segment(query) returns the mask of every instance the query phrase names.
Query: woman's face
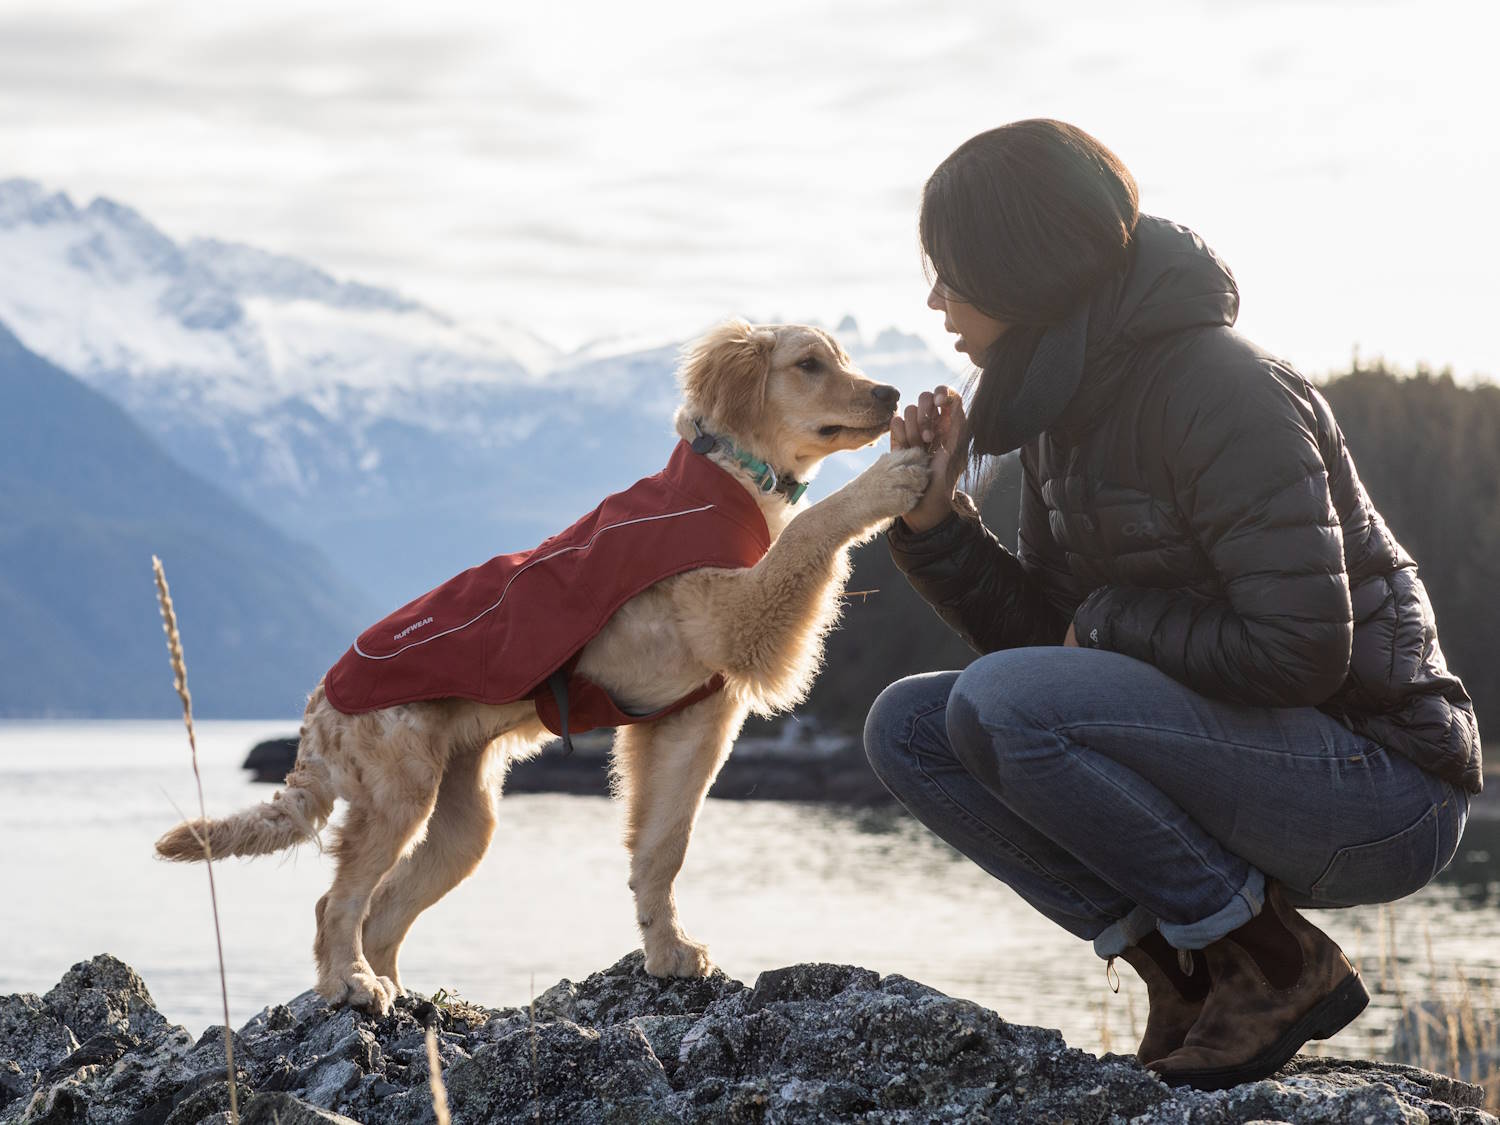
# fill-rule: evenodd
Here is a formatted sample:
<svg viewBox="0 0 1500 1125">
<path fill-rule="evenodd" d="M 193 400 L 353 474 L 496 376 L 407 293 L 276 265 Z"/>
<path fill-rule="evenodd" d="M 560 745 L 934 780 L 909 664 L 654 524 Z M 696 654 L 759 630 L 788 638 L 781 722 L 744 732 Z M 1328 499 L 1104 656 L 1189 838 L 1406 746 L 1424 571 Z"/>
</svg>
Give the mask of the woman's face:
<svg viewBox="0 0 1500 1125">
<path fill-rule="evenodd" d="M 1008 323 L 993 319 L 960 298 L 939 279 L 933 285 L 927 300 L 928 307 L 944 313 L 944 329 L 958 336 L 955 342 L 955 349 L 968 355 L 973 362 L 981 363 L 986 352 L 1009 327 Z"/>
</svg>

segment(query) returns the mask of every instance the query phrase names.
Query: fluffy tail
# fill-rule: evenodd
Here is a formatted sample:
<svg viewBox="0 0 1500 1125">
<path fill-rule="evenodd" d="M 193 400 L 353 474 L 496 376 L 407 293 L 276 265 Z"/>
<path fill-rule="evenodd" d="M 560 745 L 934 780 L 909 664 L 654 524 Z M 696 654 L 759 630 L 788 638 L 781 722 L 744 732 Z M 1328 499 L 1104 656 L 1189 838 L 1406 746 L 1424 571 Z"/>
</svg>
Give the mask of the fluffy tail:
<svg viewBox="0 0 1500 1125">
<path fill-rule="evenodd" d="M 163 835 L 154 845 L 159 856 L 172 861 L 202 861 L 205 857 L 203 842 L 206 838 L 213 857 L 266 855 L 315 838 L 332 812 L 335 796 L 325 765 L 315 757 L 299 763 L 286 778 L 285 787 L 269 801 L 221 819 L 183 821 Z"/>
</svg>

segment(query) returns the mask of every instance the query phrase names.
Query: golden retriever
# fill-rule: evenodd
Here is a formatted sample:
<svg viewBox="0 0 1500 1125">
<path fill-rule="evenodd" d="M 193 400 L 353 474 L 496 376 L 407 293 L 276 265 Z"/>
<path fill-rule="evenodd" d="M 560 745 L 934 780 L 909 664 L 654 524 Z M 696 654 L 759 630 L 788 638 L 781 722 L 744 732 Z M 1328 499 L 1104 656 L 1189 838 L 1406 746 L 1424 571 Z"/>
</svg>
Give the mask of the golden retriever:
<svg viewBox="0 0 1500 1125">
<path fill-rule="evenodd" d="M 725 678 L 725 689 L 658 721 L 618 729 L 611 754 L 615 791 L 627 804 L 626 846 L 647 971 L 659 976 L 700 976 L 712 966 L 706 947 L 689 939 L 680 926 L 672 891 L 700 805 L 748 713 L 783 712 L 804 699 L 820 663 L 824 636 L 838 617 L 850 547 L 912 508 L 928 483 L 926 456 L 920 449 L 886 453 L 858 477 L 813 506 L 758 490 L 737 462 L 719 450 L 711 454 L 752 492 L 771 532 L 771 548 L 756 565 L 742 569 L 696 569 L 659 582 L 624 604 L 583 651 L 577 671 L 604 687 L 626 709 L 647 713 L 683 697 L 717 673 Z M 214 856 L 267 854 L 313 838 L 326 823 L 337 797 L 349 806 L 335 833 L 336 872 L 331 888 L 316 904 L 317 991 L 328 999 L 384 1014 L 402 988 L 396 958 L 414 919 L 474 871 L 488 847 L 496 821 L 496 801 L 508 764 L 535 754 L 550 737 L 530 701 L 491 706 L 452 697 L 349 716 L 332 708 L 319 684 L 307 705 L 296 766 L 271 801 L 226 818 L 181 823 L 156 842 L 159 855 L 174 860 L 202 860 L 204 839 Z M 829 453 L 866 446 L 887 431 L 898 393 L 865 377 L 831 335 L 813 327 L 730 321 L 686 348 L 678 376 L 684 397 L 675 418 L 676 433 L 692 441 L 695 421 L 784 473 L 805 481 Z"/>
</svg>

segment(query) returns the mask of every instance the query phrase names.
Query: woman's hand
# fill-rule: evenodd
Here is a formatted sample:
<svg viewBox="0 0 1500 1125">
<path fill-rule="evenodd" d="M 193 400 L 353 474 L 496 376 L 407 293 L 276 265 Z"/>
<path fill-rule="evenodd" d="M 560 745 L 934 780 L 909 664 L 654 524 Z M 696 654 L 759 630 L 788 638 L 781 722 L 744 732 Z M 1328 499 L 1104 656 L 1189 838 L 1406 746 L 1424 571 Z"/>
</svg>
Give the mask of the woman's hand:
<svg viewBox="0 0 1500 1125">
<path fill-rule="evenodd" d="M 942 522 L 951 512 L 957 482 L 963 471 L 968 434 L 967 421 L 960 394 L 945 386 L 940 386 L 931 392 L 923 392 L 915 403 L 891 418 L 891 449 L 926 448 L 931 453 L 929 485 L 916 506 L 900 518 L 911 532 L 924 532 Z"/>
</svg>

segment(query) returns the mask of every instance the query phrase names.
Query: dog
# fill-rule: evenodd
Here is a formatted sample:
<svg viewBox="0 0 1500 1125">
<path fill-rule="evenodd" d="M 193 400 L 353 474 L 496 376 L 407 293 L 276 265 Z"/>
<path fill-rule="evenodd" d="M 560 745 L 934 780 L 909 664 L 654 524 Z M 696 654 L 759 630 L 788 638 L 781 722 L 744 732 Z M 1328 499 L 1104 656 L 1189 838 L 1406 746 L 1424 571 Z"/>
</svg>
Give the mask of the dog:
<svg viewBox="0 0 1500 1125">
<path fill-rule="evenodd" d="M 824 638 L 838 618 L 852 548 L 913 507 L 928 484 L 927 456 L 918 448 L 885 453 L 860 475 L 815 505 L 762 486 L 743 462 L 765 462 L 780 481 L 806 481 L 829 454 L 864 447 L 887 433 L 900 392 L 866 377 L 829 333 L 803 325 L 752 325 L 735 319 L 685 348 L 678 374 L 682 395 L 674 429 L 743 485 L 764 518 L 770 546 L 751 567 L 698 567 L 659 581 L 622 604 L 581 652 L 575 667 L 632 714 L 660 710 L 713 680 L 723 687 L 659 719 L 618 727 L 612 749 L 612 788 L 627 807 L 625 838 L 646 971 L 660 977 L 700 977 L 712 969 L 707 947 L 687 937 L 679 920 L 672 891 L 701 804 L 748 714 L 784 713 L 804 699 L 820 665 Z M 307 704 L 296 765 L 273 800 L 225 818 L 182 822 L 156 842 L 157 854 L 171 861 L 266 854 L 317 838 L 340 797 L 348 811 L 334 831 L 335 877 L 316 907 L 316 989 L 325 999 L 384 1015 L 402 991 L 397 957 L 413 920 L 474 871 L 488 848 L 496 821 L 496 803 L 508 766 L 538 753 L 551 736 L 533 700 L 494 704 L 448 697 L 347 715 L 329 704 L 324 677 Z"/>
</svg>

